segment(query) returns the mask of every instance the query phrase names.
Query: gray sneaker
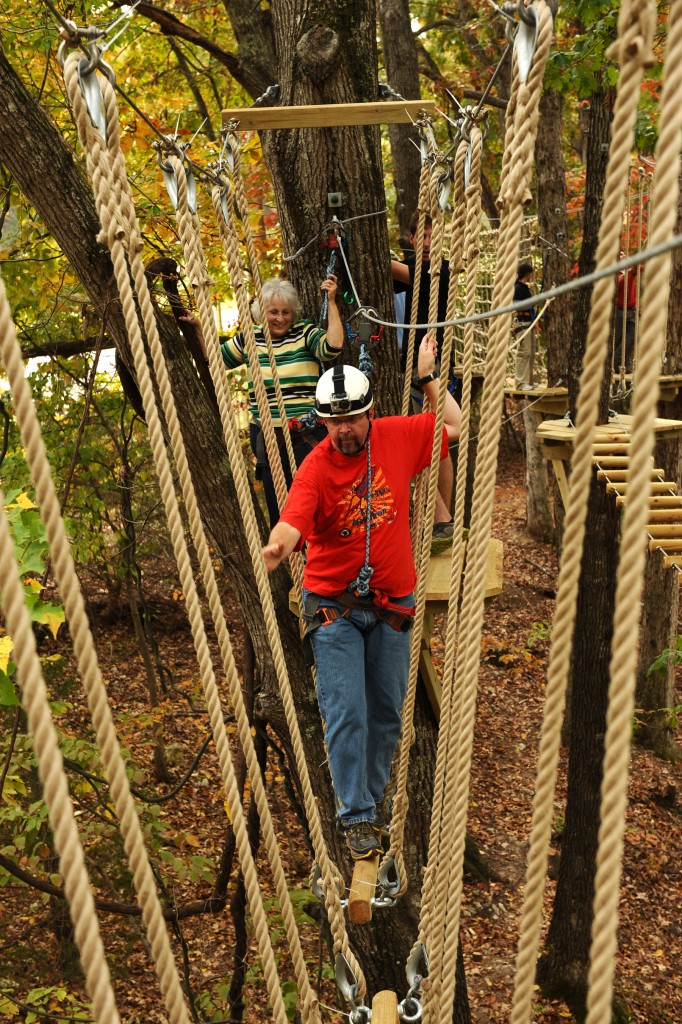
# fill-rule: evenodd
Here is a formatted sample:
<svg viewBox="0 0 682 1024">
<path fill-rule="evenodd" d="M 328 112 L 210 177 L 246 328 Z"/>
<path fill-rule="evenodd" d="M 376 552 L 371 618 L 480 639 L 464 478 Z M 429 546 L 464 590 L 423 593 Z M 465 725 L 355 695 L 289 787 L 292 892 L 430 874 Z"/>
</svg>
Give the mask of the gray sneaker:
<svg viewBox="0 0 682 1024">
<path fill-rule="evenodd" d="M 344 828 L 346 843 L 353 859 L 358 860 L 374 856 L 382 851 L 381 839 L 370 821 L 362 821 Z"/>
</svg>

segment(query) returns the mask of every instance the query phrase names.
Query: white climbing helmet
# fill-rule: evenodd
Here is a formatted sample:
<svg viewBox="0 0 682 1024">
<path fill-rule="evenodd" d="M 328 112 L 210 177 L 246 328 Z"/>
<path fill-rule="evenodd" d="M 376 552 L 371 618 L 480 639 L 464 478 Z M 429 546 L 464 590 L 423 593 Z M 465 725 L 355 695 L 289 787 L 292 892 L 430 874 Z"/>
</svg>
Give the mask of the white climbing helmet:
<svg viewBox="0 0 682 1024">
<path fill-rule="evenodd" d="M 365 374 L 354 366 L 346 365 L 338 365 L 326 371 L 320 378 L 316 386 L 315 406 L 318 416 L 324 418 L 352 415 L 369 410 L 374 402 L 371 383 Z"/>
</svg>

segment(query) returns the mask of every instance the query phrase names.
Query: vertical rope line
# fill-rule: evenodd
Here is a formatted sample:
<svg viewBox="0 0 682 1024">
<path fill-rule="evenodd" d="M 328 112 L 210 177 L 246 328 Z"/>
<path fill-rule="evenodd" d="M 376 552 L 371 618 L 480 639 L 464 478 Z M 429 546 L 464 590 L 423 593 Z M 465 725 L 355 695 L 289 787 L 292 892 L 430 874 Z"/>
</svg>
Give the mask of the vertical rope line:
<svg viewBox="0 0 682 1024">
<path fill-rule="evenodd" d="M 417 587 L 415 599 L 415 615 L 411 636 L 408 686 L 402 710 L 402 734 L 397 755 L 397 790 L 394 798 L 390 848 L 387 856 L 394 857 L 401 882 L 400 894 L 406 891 L 408 882 L 403 853 L 404 831 L 408 808 L 407 779 L 410 751 L 414 738 L 413 721 L 425 604 L 427 569 L 430 551 L 431 533 L 430 525 L 433 521 L 436 501 L 437 481 L 444 416 L 447 384 L 447 374 L 441 374 L 431 457 L 428 473 L 427 498 L 422 520 L 424 525 L 417 535 L 420 539 L 419 557 L 417 564 Z M 431 249 L 432 267 L 436 268 L 438 280 L 442 261 L 443 219 L 441 210 L 434 210 Z M 442 361 L 445 366 L 450 354 L 443 346 Z M 437 304 L 438 293 L 434 298 Z"/>
<path fill-rule="evenodd" d="M 571 467 L 571 480 L 547 680 L 544 715 L 539 749 L 525 892 L 516 965 L 516 980 L 511 1019 L 512 1024 L 527 1022 L 532 1014 L 533 984 L 540 937 L 542 908 L 565 695 L 570 663 L 588 500 L 592 470 L 592 447 L 605 363 L 608 352 L 611 315 L 615 281 L 604 279 L 594 286 L 586 347 L 577 404 L 576 429 Z M 597 269 L 613 261 L 619 247 L 624 191 L 628 171 L 633 128 L 644 64 L 648 57 L 653 13 L 649 4 L 638 0 L 621 8 L 619 50 L 621 67 L 613 120 L 611 145 L 604 195 L 604 205 L 596 261 Z"/>
<path fill-rule="evenodd" d="M 296 923 L 260 770 L 242 697 L 214 569 L 191 478 L 162 354 L 159 346 L 158 356 L 159 376 L 163 381 L 164 414 L 172 429 L 178 447 L 175 456 L 191 526 L 192 535 L 200 562 L 237 718 L 239 735 L 246 758 L 254 794 L 260 815 L 268 858 L 271 866 L 300 991 L 305 1007 L 318 1020 L 317 1000 L 311 989 Z M 196 292 L 197 303 L 204 316 L 210 312 L 209 278 L 200 238 L 198 217 L 189 210 L 186 180 L 179 160 L 174 161 L 178 186 L 177 218 L 179 233 L 183 244 L 186 263 L 192 283 L 203 282 Z M 206 684 L 216 708 L 216 728 L 224 736 L 223 719 L 219 695 L 213 676 L 208 676 Z M 228 797 L 231 809 L 234 796 Z M 227 771 L 233 770 L 231 760 Z M 213 320 L 213 335 L 217 336 Z M 226 739 L 225 750 L 230 751 Z M 244 839 L 248 846 L 248 832 Z M 223 374 L 222 384 L 226 387 Z"/>
<path fill-rule="evenodd" d="M 642 167 L 638 167 L 638 212 L 637 251 L 642 251 L 644 232 L 644 193 Z M 641 294 L 641 273 L 635 269 L 636 277 L 636 295 L 635 318 L 635 341 L 633 355 L 633 364 L 636 365 L 639 349 Z"/>
<path fill-rule="evenodd" d="M 421 168 L 418 201 L 419 214 L 415 244 L 415 261 L 412 303 L 410 313 L 410 323 L 415 325 L 418 321 L 418 308 L 422 269 L 422 257 L 425 217 L 425 211 L 428 206 L 428 200 L 430 181 L 429 165 L 428 160 L 423 160 Z M 401 413 L 407 416 L 410 406 L 410 392 L 414 355 L 416 331 L 416 327 L 410 327 L 407 337 L 407 347 L 405 365 L 405 373 Z M 405 335 L 403 331 L 403 345 L 405 345 Z"/>
<path fill-rule="evenodd" d="M 263 336 L 264 335 L 276 398 L 276 402 L 283 429 L 285 446 L 292 476 L 296 474 L 296 465 L 290 433 L 286 427 L 287 421 L 286 410 L 269 326 L 263 304 L 261 275 L 249 219 L 249 213 L 244 184 L 241 159 L 241 146 L 237 145 L 233 148 L 234 162 L 234 172 L 232 180 L 237 207 L 242 220 L 246 245 L 257 299 L 261 315 Z M 278 448 L 278 456 L 281 462 L 281 454 Z"/>
<path fill-rule="evenodd" d="M 442 681 L 441 713 L 435 775 L 430 842 L 420 921 L 420 935 L 423 943 L 429 931 L 439 936 L 440 952 L 436 964 L 436 984 L 442 985 L 442 959 L 447 918 L 447 894 L 450 884 L 450 854 L 448 848 L 452 838 L 444 827 L 445 805 L 447 795 L 446 780 L 454 764 L 454 752 L 459 744 L 462 725 L 461 714 L 461 689 L 453 687 L 459 599 L 464 556 L 463 526 L 467 471 L 474 327 L 471 323 L 466 325 L 465 336 L 462 417 L 459 447 L 450 584 L 444 663 Z M 469 182 L 465 191 L 466 213 L 464 248 L 467 273 L 466 315 L 473 311 L 476 299 L 477 241 L 480 230 L 481 192 L 480 179 L 482 136 L 478 127 L 471 127 L 471 161 Z M 435 908 L 437 915 L 431 928 L 428 916 Z M 425 895 L 427 883 L 433 888 L 430 895 Z M 464 155 L 469 147 L 464 144 Z"/>
<path fill-rule="evenodd" d="M 233 217 L 225 218 L 221 202 L 215 208 L 221 240 L 227 259 L 230 278 L 237 303 L 252 381 L 263 432 L 268 460 L 272 474 L 278 504 L 281 511 L 286 500 L 287 490 L 279 447 L 277 441 L 257 349 L 254 330 L 239 257 L 239 244 Z M 186 251 L 195 244 L 194 238 L 198 236 L 198 219 L 187 210 L 182 219 L 182 241 Z M 208 320 L 214 320 L 209 301 L 204 298 L 202 302 L 207 322 L 201 322 L 205 338 L 211 327 Z M 172 155 L 168 158 L 176 170 L 176 178 L 179 184 L 180 174 L 184 177 L 181 161 Z M 197 260 L 198 273 L 205 273 L 200 269 L 204 262 L 203 256 Z M 282 421 L 282 433 L 287 433 L 287 421 L 285 416 Z M 224 365 L 220 372 L 225 373 Z"/>
<path fill-rule="evenodd" d="M 107 150 L 103 149 L 101 137 L 92 127 L 77 80 L 77 57 L 74 53 L 66 61 L 65 78 L 87 160 L 98 210 L 103 226 L 102 237 L 109 245 L 147 420 L 156 469 L 186 602 L 202 679 L 208 681 L 207 702 L 227 798 L 232 811 L 235 836 L 274 1016 L 282 1024 L 286 1021 L 286 1013 L 243 813 L 218 699 L 212 664 L 165 445 L 130 278 L 132 273 L 152 356 L 156 355 L 159 390 L 170 416 L 169 429 L 181 478 L 189 475 L 167 375 L 161 354 L 155 315 L 140 254 L 142 245 L 120 145 L 118 111 L 115 93 L 107 79 L 100 80 L 104 103 L 108 142 Z M 174 960 L 167 964 L 163 941 L 169 944 L 165 928 L 153 947 L 166 1003 L 178 978 Z M 187 1019 L 183 1003 L 182 1021 Z"/>
<path fill-rule="evenodd" d="M 431 815 L 428 857 L 422 887 L 422 903 L 419 924 L 419 942 L 424 943 L 426 934 L 432 938 L 429 953 L 430 965 L 437 964 L 435 972 L 430 971 L 430 985 L 435 984 L 442 953 L 442 922 L 441 909 L 435 899 L 436 882 L 443 867 L 439 859 L 442 817 L 442 788 L 445 771 L 446 748 L 451 736 L 449 729 L 449 707 L 450 695 L 446 690 L 444 676 L 443 683 Z M 453 200 L 452 239 L 450 262 L 449 303 L 453 296 L 452 282 L 461 268 L 466 221 L 464 178 L 464 169 L 468 146 L 467 142 L 463 140 L 458 147 L 455 159 Z M 452 344 L 454 331 L 445 335 L 444 347 Z M 458 539 L 455 527 L 453 535 L 453 551 Z"/>
<path fill-rule="evenodd" d="M 497 319 L 490 332 L 472 513 L 472 528 L 469 538 L 456 667 L 457 685 L 463 689 L 462 728 L 463 740 L 450 786 L 456 795 L 453 812 L 446 817 L 446 827 L 453 830 L 452 889 L 448 925 L 448 942 L 442 970 L 443 986 L 438 1004 L 432 1003 L 429 988 L 424 990 L 424 1022 L 429 1024 L 435 1020 L 446 1021 L 451 1014 L 455 982 L 455 964 L 459 926 L 468 786 L 472 746 L 476 683 L 480 654 L 480 638 L 483 615 L 487 553 L 490 533 L 510 320 L 510 315 Z M 514 115 L 509 119 L 505 148 L 509 147 L 506 176 L 500 195 L 501 214 L 499 238 L 500 259 L 495 284 L 495 301 L 506 305 L 512 298 L 518 248 L 523 220 L 523 205 L 528 195 L 528 183 L 531 172 L 543 74 L 552 38 L 552 15 L 544 0 L 534 3 L 538 25 L 534 58 L 527 82 L 520 84 L 516 63 L 509 105 Z"/>
<path fill-rule="evenodd" d="M 99 928 L 98 921 L 63 764 L 33 632 L 25 604 L 23 588 L 14 554 L 14 547 L 4 506 L 6 496 L 0 490 L 0 593 L 7 631 L 12 638 L 22 701 L 34 747 L 65 891 L 68 902 L 95 1020 L 119 1024 L 119 1017 Z M 23 366 L 3 282 L 0 276 L 0 354 L 7 370 L 7 360 L 14 364 L 13 377 Z M 39 429 L 35 420 L 30 427 L 33 448 L 40 444 Z M 22 389 L 29 387 L 24 381 Z"/>
<path fill-rule="evenodd" d="M 363 996 L 366 990 L 364 976 L 356 959 L 351 953 L 339 897 L 339 889 L 342 884 L 340 874 L 328 855 L 316 801 L 313 794 L 282 647 L 275 614 L 272 596 L 263 563 L 258 532 L 248 486 L 247 476 L 224 374 L 221 370 L 222 364 L 217 333 L 214 326 L 207 336 L 209 363 L 214 382 L 229 455 L 232 464 L 236 488 L 252 559 L 260 599 L 263 607 L 265 624 L 301 783 L 314 851 L 322 876 L 321 881 L 335 952 L 341 951 L 350 963 Z M 220 199 L 215 189 L 213 194 L 214 208 Z"/>
<path fill-rule="evenodd" d="M 631 735 L 639 645 L 631 641 L 639 632 L 641 608 L 640 599 L 646 556 L 646 534 L 651 486 L 651 457 L 655 443 L 655 424 L 659 386 L 660 359 L 664 349 L 670 284 L 671 253 L 649 261 L 642 322 L 642 340 L 633 405 L 633 420 L 630 451 L 628 499 L 623 516 L 615 607 L 603 779 L 601 791 L 601 809 L 587 1003 L 587 1024 L 608 1024 L 611 1019 L 618 916 Z M 680 139 L 682 128 L 682 14 L 679 2 L 670 8 L 666 57 L 659 120 L 660 129 L 655 158 L 654 191 L 657 199 L 649 236 L 652 246 L 670 237 L 674 230 L 679 193 Z"/>
</svg>

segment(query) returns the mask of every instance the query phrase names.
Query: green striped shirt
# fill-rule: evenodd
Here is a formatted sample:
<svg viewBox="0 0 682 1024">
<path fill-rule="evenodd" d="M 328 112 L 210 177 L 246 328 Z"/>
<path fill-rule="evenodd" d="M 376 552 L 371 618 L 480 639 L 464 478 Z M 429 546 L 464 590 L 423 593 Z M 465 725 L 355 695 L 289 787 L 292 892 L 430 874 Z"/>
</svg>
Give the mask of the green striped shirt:
<svg viewBox="0 0 682 1024">
<path fill-rule="evenodd" d="M 314 405 L 315 391 L 321 370 L 321 361 L 333 358 L 339 353 L 328 344 L 326 332 L 307 320 L 301 320 L 291 326 L 285 337 L 271 340 L 286 412 L 288 419 L 305 415 Z M 268 401 L 274 425 L 281 426 L 267 348 L 262 328 L 255 325 L 255 338 Z M 221 342 L 221 354 L 226 367 L 233 369 L 248 362 L 243 333 L 237 334 Z M 254 420 L 259 423 L 260 418 L 251 377 L 249 377 L 249 411 Z"/>
</svg>

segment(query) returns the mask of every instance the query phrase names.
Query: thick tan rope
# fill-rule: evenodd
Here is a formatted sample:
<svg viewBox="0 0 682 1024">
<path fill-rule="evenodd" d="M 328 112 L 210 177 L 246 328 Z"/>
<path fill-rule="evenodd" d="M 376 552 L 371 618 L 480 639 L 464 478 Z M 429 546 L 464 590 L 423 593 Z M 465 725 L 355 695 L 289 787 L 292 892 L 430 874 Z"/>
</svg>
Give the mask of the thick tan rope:
<svg viewBox="0 0 682 1024">
<path fill-rule="evenodd" d="M 279 447 L 276 439 L 271 411 L 268 402 L 261 365 L 259 361 L 253 326 L 250 319 L 249 304 L 240 267 L 239 244 L 233 217 L 225 219 L 221 188 L 215 186 L 212 191 L 212 203 L 220 236 L 226 256 L 232 285 L 244 329 L 243 334 L 265 441 L 279 508 L 283 509 L 287 495 L 287 489 Z M 302 562 L 300 554 L 292 554 L 290 562 L 300 608 L 302 608 Z M 208 337 L 211 326 L 208 322 L 204 327 L 204 337 Z M 284 425 L 283 430 L 285 437 L 289 437 L 289 430 Z M 223 364 L 219 375 L 224 376 L 225 369 Z M 279 384 L 277 369 L 275 364 L 274 373 Z M 212 322 L 212 313 L 208 304 L 208 313 Z M 267 317 L 262 317 L 267 328 Z M 262 306 L 262 295 L 259 300 Z M 190 225 L 190 233 L 194 230 Z M 272 351 L 272 343 L 268 351 Z M 231 189 L 228 185 L 228 195 Z"/>
<path fill-rule="evenodd" d="M 204 684 L 208 681 L 207 702 L 227 797 L 232 813 L 235 836 L 274 1016 L 282 1024 L 286 1021 L 286 1014 L 247 831 L 219 703 L 211 697 L 215 679 L 201 612 L 156 404 L 128 269 L 128 258 L 152 355 L 155 359 L 160 393 L 170 395 L 170 386 L 163 362 L 154 311 L 140 254 L 142 245 L 120 147 L 118 113 L 114 89 L 106 79 L 100 80 L 104 102 L 108 143 L 106 149 L 98 132 L 92 127 L 78 83 L 76 55 L 70 55 L 65 66 L 65 80 L 86 154 L 104 237 L 109 245 L 145 409 L 155 463 Z M 168 425 L 181 478 L 189 475 L 184 449 L 179 443 L 180 433 L 174 409 L 170 400 L 171 420 Z"/>
<path fill-rule="evenodd" d="M 425 222 L 425 211 L 429 208 L 430 174 L 429 161 L 423 160 L 421 169 L 418 202 L 419 215 L 415 243 L 415 261 L 412 302 L 409 314 L 411 324 L 417 324 L 419 298 L 422 269 L 422 257 Z M 410 408 L 410 394 L 414 356 L 416 331 L 416 327 L 410 327 L 406 339 L 403 331 L 403 346 L 407 345 L 401 415 L 408 415 Z"/>
<path fill-rule="evenodd" d="M 208 293 L 201 288 L 196 296 L 209 356 L 209 363 L 215 386 L 227 446 L 264 615 L 264 619 L 300 779 L 315 855 L 322 873 L 322 884 L 335 950 L 342 952 L 353 970 L 360 987 L 365 985 L 363 974 L 350 948 L 339 898 L 342 877 L 330 860 L 324 839 L 317 804 L 313 794 L 304 751 L 271 593 L 261 551 L 261 541 L 255 517 L 237 425 L 228 391 L 214 318 L 208 314 Z M 186 253 L 188 268 L 193 279 L 200 281 L 206 274 L 198 246 L 198 234 L 194 233 Z M 178 179 L 178 198 L 181 203 L 186 187 L 183 174 Z"/>
<path fill-rule="evenodd" d="M 317 1020 L 319 1016 L 316 999 L 310 987 L 305 961 L 277 841 L 245 707 L 243 701 L 228 631 L 210 552 L 203 528 L 179 430 L 176 444 L 183 450 L 174 453 L 180 469 L 180 480 L 189 515 L 193 539 L 198 553 L 203 575 L 237 718 L 239 736 L 244 752 L 262 826 L 267 854 L 273 873 L 305 1013 L 305 1020 Z M 211 316 L 210 296 L 210 282 L 200 238 L 198 217 L 189 210 L 186 181 L 181 160 L 171 155 L 170 160 L 175 170 L 177 185 L 177 222 L 186 264 L 201 317 Z M 164 414 L 169 424 L 174 423 L 176 416 L 170 387 L 160 390 L 164 401 Z M 222 733 L 222 714 L 219 695 L 212 676 L 207 681 L 217 713 L 217 723 Z M 233 436 L 237 436 L 236 424 L 232 418 Z M 160 377 L 165 376 L 165 368 L 160 366 Z M 216 323 L 212 319 L 214 335 Z"/>
<path fill-rule="evenodd" d="M 229 277 L 240 315 L 242 334 L 244 338 L 249 368 L 265 443 L 265 449 L 272 476 L 272 481 L 278 504 L 282 510 L 287 499 L 287 489 L 279 443 L 276 439 L 256 344 L 256 337 L 251 316 L 250 306 L 240 262 L 240 247 L 236 229 L 230 216 L 226 221 L 219 202 L 216 211 L 220 236 L 227 261 Z M 202 328 L 205 339 L 210 328 L 209 319 L 213 319 L 213 312 L 210 301 L 203 303 Z M 170 156 L 170 163 L 177 169 L 180 162 L 177 157 Z M 286 415 L 283 420 L 283 433 L 288 434 Z M 231 198 L 231 184 L 225 194 L 228 203 Z"/>
<path fill-rule="evenodd" d="M 237 138 L 233 139 L 232 151 L 234 166 L 232 181 L 237 208 L 242 221 L 245 241 L 254 285 L 261 316 L 263 334 L 265 339 L 279 414 L 283 430 L 286 450 L 292 477 L 297 470 L 290 433 L 287 429 L 287 417 L 271 335 L 262 296 L 262 284 L 258 259 L 249 220 L 249 214 L 244 185 L 241 163 L 241 150 Z M 281 461 L 281 454 L 278 449 L 278 455 Z"/>
<path fill-rule="evenodd" d="M 641 324 L 642 330 L 633 406 L 628 498 L 623 517 L 616 593 L 603 778 L 601 792 L 601 809 L 587 1003 L 587 1024 L 607 1024 L 611 1020 L 618 914 L 632 723 L 639 644 L 631 642 L 639 632 L 641 610 L 640 599 L 646 556 L 646 530 L 649 509 L 651 456 L 655 445 L 655 424 L 659 386 L 660 361 L 665 347 L 670 280 L 671 253 L 649 261 Z M 682 8 L 678 2 L 670 8 L 664 77 L 659 116 L 660 131 L 655 154 L 654 194 L 656 198 L 648 243 L 653 246 L 669 238 L 674 231 L 679 193 L 680 141 L 682 126 Z"/>
<path fill-rule="evenodd" d="M 463 529 L 466 484 L 473 356 L 473 323 L 466 324 L 464 355 L 461 428 L 460 432 L 448 614 L 442 686 L 441 705 L 428 859 L 422 891 L 422 906 L 420 918 L 420 941 L 425 944 L 430 937 L 429 956 L 442 963 L 442 950 L 445 939 L 443 925 L 446 915 L 446 895 L 449 882 L 449 858 L 442 856 L 441 847 L 448 838 L 443 828 L 445 781 L 460 739 L 461 717 L 461 703 L 456 700 L 461 691 L 454 691 L 454 669 L 459 597 L 464 556 Z M 456 175 L 456 182 L 463 178 L 465 156 L 470 152 L 470 175 L 466 190 L 461 180 L 466 212 L 464 248 L 467 273 L 465 311 L 466 317 L 473 311 L 476 299 L 477 241 L 480 230 L 481 192 L 480 170 L 481 164 L 482 134 L 476 126 L 471 129 L 469 146 L 464 141 L 460 167 Z M 434 913 L 438 908 L 440 913 L 433 925 Z"/>
<path fill-rule="evenodd" d="M 8 633 L 12 638 L 22 701 L 33 743 L 65 891 L 69 904 L 87 987 L 96 1021 L 116 1023 L 120 1020 L 111 983 L 111 979 L 98 926 L 98 921 L 63 764 L 32 628 L 25 604 L 23 588 L 14 554 L 14 547 L 4 506 L 4 495 L 0 490 L 0 503 L 3 509 L 0 519 L 0 595 Z M 3 282 L 0 276 L 0 349 L 3 365 L 14 364 L 13 377 L 23 376 L 23 366 Z M 37 433 L 33 440 L 34 447 L 42 443 Z M 24 379 L 20 391 L 29 391 Z"/>
<path fill-rule="evenodd" d="M 402 709 L 402 734 L 397 757 L 396 783 L 397 787 L 394 799 L 388 857 L 393 857 L 400 880 L 400 895 L 407 890 L 408 881 L 403 854 L 404 832 L 408 809 L 407 778 L 410 751 L 414 738 L 413 721 L 425 604 L 427 570 L 430 553 L 431 531 L 436 501 L 437 483 L 447 384 L 447 373 L 441 375 L 431 459 L 428 474 L 427 500 L 422 519 L 424 526 L 417 534 L 420 538 L 414 620 L 411 634 L 410 657 L 407 692 Z M 433 279 L 438 285 L 443 255 L 443 214 L 437 204 L 432 207 L 432 232 L 430 262 L 433 274 L 430 307 L 438 302 L 438 291 L 433 291 Z M 444 343 L 442 355 L 442 365 L 449 366 L 450 351 Z"/>
<path fill-rule="evenodd" d="M 589 322 L 587 343 L 579 390 L 570 487 L 546 689 L 545 708 L 540 744 L 525 892 L 516 969 L 516 980 L 511 1021 L 518 1024 L 530 1020 L 537 951 L 539 946 L 543 895 L 547 864 L 561 728 L 572 646 L 588 498 L 592 471 L 592 447 L 606 357 L 608 352 L 611 312 L 615 282 L 605 278 L 595 284 Z M 613 261 L 619 251 L 623 202 L 632 142 L 632 132 L 644 67 L 649 59 L 653 6 L 644 0 L 622 7 L 619 45 L 621 68 L 612 129 L 612 139 L 605 187 L 603 215 L 596 260 L 597 269 Z"/>
<path fill-rule="evenodd" d="M 480 657 L 480 639 L 484 607 L 487 554 L 491 523 L 510 322 L 509 316 L 497 318 L 490 331 L 472 512 L 472 528 L 468 539 L 467 570 L 465 577 L 456 666 L 456 685 L 462 688 L 462 742 L 458 753 L 456 770 L 448 784 L 448 800 L 444 824 L 452 838 L 452 880 L 448 913 L 446 945 L 441 973 L 443 989 L 432 1000 L 430 983 L 424 985 L 424 1022 L 447 1021 L 451 1015 L 455 984 L 455 966 L 461 902 L 462 876 L 477 674 Z M 526 198 L 531 171 L 543 76 L 552 36 L 552 15 L 544 0 L 533 4 L 538 24 L 535 51 L 527 82 L 520 82 L 516 59 L 505 148 L 509 150 L 505 178 L 501 185 L 500 206 L 499 258 L 493 302 L 504 306 L 512 300 L 518 249 L 523 219 L 523 204 Z"/>
</svg>

